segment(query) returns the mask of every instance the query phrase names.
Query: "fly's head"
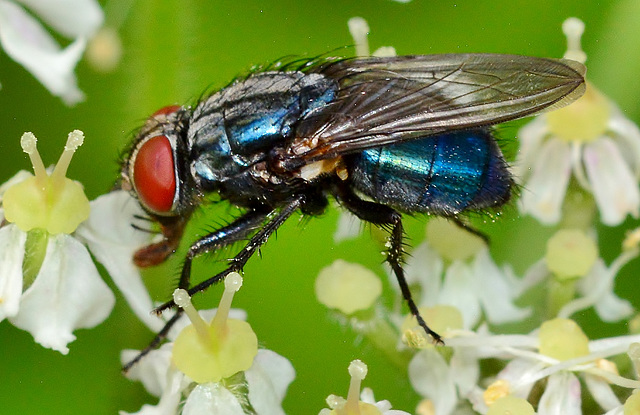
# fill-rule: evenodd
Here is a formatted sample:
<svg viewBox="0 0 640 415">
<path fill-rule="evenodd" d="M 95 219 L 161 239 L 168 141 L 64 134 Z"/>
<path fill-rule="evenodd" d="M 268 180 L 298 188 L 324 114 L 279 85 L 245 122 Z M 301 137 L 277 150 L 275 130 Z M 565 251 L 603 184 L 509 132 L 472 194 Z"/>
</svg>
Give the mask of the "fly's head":
<svg viewBox="0 0 640 415">
<path fill-rule="evenodd" d="M 149 117 L 137 135 L 125 158 L 121 172 L 121 189 L 130 191 L 137 199 L 152 220 L 158 222 L 164 237 L 162 241 L 140 249 L 134 256 L 134 262 L 140 266 L 151 266 L 162 262 L 176 250 L 187 221 L 194 208 L 196 192 L 188 173 L 188 153 L 185 139 L 189 110 L 179 106 L 168 106 L 157 111 Z"/>
</svg>

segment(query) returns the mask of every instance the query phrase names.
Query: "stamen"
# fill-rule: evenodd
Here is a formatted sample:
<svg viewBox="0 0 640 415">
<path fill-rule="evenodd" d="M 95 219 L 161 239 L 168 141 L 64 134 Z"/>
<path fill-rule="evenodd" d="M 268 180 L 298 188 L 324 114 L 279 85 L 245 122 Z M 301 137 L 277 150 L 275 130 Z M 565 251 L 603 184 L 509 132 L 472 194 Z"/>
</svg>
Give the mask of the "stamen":
<svg viewBox="0 0 640 415">
<path fill-rule="evenodd" d="M 510 385 L 508 381 L 500 379 L 491 384 L 483 393 L 483 400 L 487 406 L 491 406 L 497 400 L 510 394 Z"/>
<path fill-rule="evenodd" d="M 567 19 L 563 22 L 562 29 L 567 39 L 567 51 L 563 58 L 575 60 L 581 63 L 586 63 L 587 56 L 581 47 L 581 37 L 585 29 L 585 24 L 578 18 L 573 17 Z"/>
<path fill-rule="evenodd" d="M 78 147 L 82 145 L 84 140 L 84 135 L 82 131 L 78 130 L 75 130 L 68 134 L 68 139 L 65 146 L 64 151 L 55 167 L 51 177 L 54 183 L 56 183 L 64 179 L 69 165 L 74 153 Z"/>
<path fill-rule="evenodd" d="M 201 341 L 206 345 L 211 345 L 211 336 L 206 321 L 201 317 L 192 303 L 189 295 L 187 291 L 183 289 L 176 289 L 173 294 L 173 297 L 175 304 L 182 308 L 194 327 Z"/>
<path fill-rule="evenodd" d="M 345 407 L 347 414 L 360 414 L 359 407 L 359 398 L 361 385 L 361 381 L 366 377 L 368 369 L 365 363 L 359 360 L 353 360 L 348 369 L 351 379 Z"/>
<path fill-rule="evenodd" d="M 225 278 L 225 290 L 213 321 L 209 324 L 205 323 L 193 307 L 187 294 L 184 290 L 177 290 L 174 294 L 174 300 L 176 304 L 183 308 L 193 324 L 184 328 L 175 339 L 172 352 L 172 359 L 177 368 L 197 383 L 219 382 L 222 378 L 227 378 L 241 371 L 245 371 L 251 367 L 258 352 L 258 345 L 257 338 L 250 325 L 244 321 L 228 318 L 231 304 L 234 294 L 242 286 L 242 278 L 238 273 L 232 272 Z"/>
<path fill-rule="evenodd" d="M 231 272 L 225 279 L 225 288 L 216 313 L 212 322 L 211 325 L 215 330 L 221 334 L 226 333 L 227 329 L 227 321 L 233 298 L 235 294 L 242 286 L 242 277 L 236 272 Z"/>
<path fill-rule="evenodd" d="M 545 260 L 549 269 L 555 276 L 561 280 L 569 280 L 585 276 L 591 269 L 598 258 L 598 247 L 594 240 L 583 231 L 576 229 L 562 229 L 554 234 L 547 242 L 547 250 L 545 256 Z"/>
<path fill-rule="evenodd" d="M 355 42 L 356 56 L 362 57 L 363 56 L 369 56 L 368 34 L 370 29 L 367 22 L 364 18 L 360 17 L 354 17 L 348 20 L 348 25 L 349 31 Z"/>
<path fill-rule="evenodd" d="M 46 170 L 44 166 L 43 162 L 37 149 L 37 139 L 32 132 L 25 132 L 22 136 L 20 142 L 23 151 L 29 155 L 31 162 L 33 166 L 35 176 L 38 183 L 42 185 L 47 176 Z"/>
</svg>

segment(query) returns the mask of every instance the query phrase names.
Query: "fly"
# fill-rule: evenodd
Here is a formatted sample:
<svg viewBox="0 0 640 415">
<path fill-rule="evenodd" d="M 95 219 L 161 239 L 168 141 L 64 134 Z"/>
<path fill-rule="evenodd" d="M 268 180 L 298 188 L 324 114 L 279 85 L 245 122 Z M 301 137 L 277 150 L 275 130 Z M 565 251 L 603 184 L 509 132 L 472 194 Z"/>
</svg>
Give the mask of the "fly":
<svg viewBox="0 0 640 415">
<path fill-rule="evenodd" d="M 387 258 L 411 312 L 428 335 L 441 344 L 441 337 L 429 328 L 414 303 L 402 268 L 403 238 L 402 213 L 422 213 L 440 215 L 460 223 L 460 214 L 500 207 L 510 199 L 513 180 L 490 126 L 568 104 L 585 93 L 584 66 L 575 61 L 493 54 L 446 54 L 378 58 L 308 61 L 298 66 L 253 73 L 204 99 L 194 107 L 170 106 L 157 111 L 148 119 L 132 143 L 122 167 L 122 187 L 131 191 L 154 222 L 159 222 L 164 239 L 139 250 L 133 260 L 142 267 L 160 264 L 176 250 L 187 222 L 204 197 L 213 192 L 241 209 L 242 216 L 192 243 L 185 258 L 178 286 L 193 295 L 224 279 L 231 272 L 241 270 L 250 258 L 294 212 L 315 216 L 325 211 L 330 197 L 362 220 L 384 228 L 390 232 Z M 191 263 L 196 256 L 242 241 L 249 240 L 223 271 L 201 283 L 190 286 Z M 179 309 L 149 347 L 131 365 L 160 342 L 181 314 Z M 156 309 L 157 314 L 176 305 L 171 300 Z"/>
</svg>

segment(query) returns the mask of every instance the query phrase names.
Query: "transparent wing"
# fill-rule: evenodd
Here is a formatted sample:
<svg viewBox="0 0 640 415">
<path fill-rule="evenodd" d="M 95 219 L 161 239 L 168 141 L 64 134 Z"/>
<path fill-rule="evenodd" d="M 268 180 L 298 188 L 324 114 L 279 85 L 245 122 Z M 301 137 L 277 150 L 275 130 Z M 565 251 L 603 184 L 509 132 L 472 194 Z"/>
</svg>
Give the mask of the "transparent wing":
<svg viewBox="0 0 640 415">
<path fill-rule="evenodd" d="M 307 115 L 298 126 L 296 141 L 284 159 L 284 164 L 293 168 L 316 160 L 335 157 L 342 154 L 454 130 L 491 125 L 530 115 L 548 108 L 556 108 L 572 102 L 584 93 L 584 76 L 586 69 L 582 64 L 572 61 L 497 54 L 445 54 L 374 58 L 350 59 L 318 66 L 310 70 L 335 80 L 338 86 L 337 98 L 322 108 Z"/>
</svg>

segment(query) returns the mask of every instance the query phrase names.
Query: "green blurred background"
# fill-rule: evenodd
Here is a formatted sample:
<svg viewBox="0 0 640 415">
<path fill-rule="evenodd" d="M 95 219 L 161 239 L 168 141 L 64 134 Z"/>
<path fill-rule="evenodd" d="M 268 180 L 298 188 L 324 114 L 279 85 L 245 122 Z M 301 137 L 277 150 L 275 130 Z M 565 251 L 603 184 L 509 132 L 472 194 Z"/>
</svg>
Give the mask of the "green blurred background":
<svg viewBox="0 0 640 415">
<path fill-rule="evenodd" d="M 279 0 L 275 1 L 113 0 L 106 3 L 106 25 L 116 25 L 124 47 L 122 60 L 114 72 L 101 75 L 82 60 L 76 72 L 87 100 L 70 109 L 47 92 L 27 71 L 0 53 L 0 123 L 2 127 L 0 181 L 31 165 L 19 146 L 19 138 L 25 130 L 36 134 L 45 164 L 55 163 L 70 130 L 83 129 L 87 139 L 70 166 L 69 177 L 83 181 L 90 200 L 109 190 L 118 175 L 118 155 L 150 113 L 166 105 L 191 103 L 205 91 L 221 87 L 255 64 L 270 63 L 285 55 L 310 56 L 326 53 L 352 55 L 352 48 L 335 50 L 352 44 L 346 21 L 353 16 L 363 16 L 371 26 L 370 49 L 391 45 L 401 54 L 468 52 L 510 53 L 561 58 L 566 46 L 560 26 L 566 17 L 577 16 L 587 24 L 582 44 L 588 55 L 589 79 L 621 105 L 629 118 L 639 122 L 640 62 L 640 4 L 636 1 L 533 1 L 527 0 L 481 1 L 474 0 L 444 1 L 414 0 L 406 5 L 388 0 L 332 1 Z M 298 374 L 283 405 L 290 414 L 318 413 L 328 394 L 346 395 L 348 382 L 347 364 L 358 357 L 370 365 L 365 385 L 373 387 L 377 399 L 389 399 L 395 408 L 412 412 L 419 399 L 408 383 L 405 369 L 394 366 L 369 343 L 331 317 L 315 299 L 313 284 L 318 271 L 338 258 L 359 262 L 375 270 L 386 283 L 379 241 L 366 232 L 356 240 L 335 245 L 332 238 L 338 214 L 334 207 L 321 218 L 308 221 L 290 220 L 245 268 L 245 283 L 233 305 L 245 309 L 262 345 L 292 360 Z M 137 321 L 120 295 L 112 317 L 95 329 L 77 331 L 68 357 L 35 344 L 30 335 L 3 321 L 0 325 L 0 414 L 115 414 L 118 410 L 137 411 L 144 402 L 156 403 L 138 383 L 130 382 L 120 374 L 119 354 L 123 348 L 142 348 L 154 335 Z M 519 221 L 513 206 L 499 222 L 478 225 L 493 237 L 492 249 L 499 260 L 513 262 L 519 273 L 543 254 L 545 238 L 552 230 L 543 230 L 531 220 Z M 146 281 L 159 301 L 167 298 L 173 287 L 181 261 L 179 254 L 166 265 L 145 273 Z M 183 246 L 229 216 L 228 206 L 219 206 L 193 220 Z M 624 230 L 637 224 L 632 219 L 616 229 L 600 229 L 602 255 L 609 261 L 617 254 Z M 628 299 L 636 290 L 637 263 L 626 267 L 617 288 Z M 201 280 L 219 268 L 224 255 L 198 260 L 193 280 Z M 409 234 L 415 245 L 423 239 L 425 218 L 408 219 Z M 216 288 L 198 298 L 199 308 L 216 305 L 222 289 Z M 519 123 L 501 128 L 502 137 L 514 137 Z M 618 325 L 613 334 L 625 333 L 623 325 Z M 602 336 L 583 326 L 590 336 Z"/>
</svg>

